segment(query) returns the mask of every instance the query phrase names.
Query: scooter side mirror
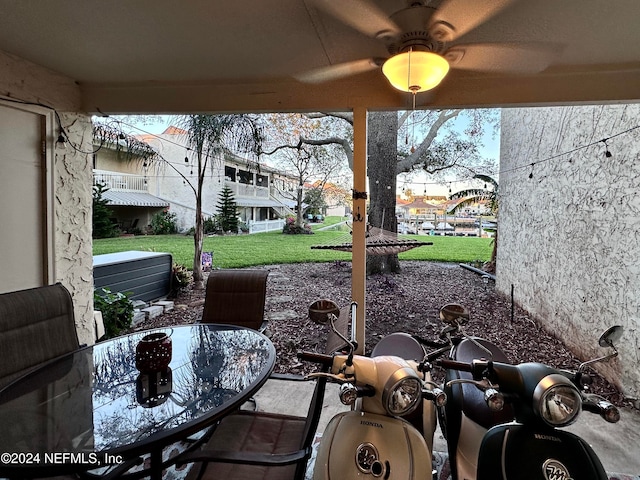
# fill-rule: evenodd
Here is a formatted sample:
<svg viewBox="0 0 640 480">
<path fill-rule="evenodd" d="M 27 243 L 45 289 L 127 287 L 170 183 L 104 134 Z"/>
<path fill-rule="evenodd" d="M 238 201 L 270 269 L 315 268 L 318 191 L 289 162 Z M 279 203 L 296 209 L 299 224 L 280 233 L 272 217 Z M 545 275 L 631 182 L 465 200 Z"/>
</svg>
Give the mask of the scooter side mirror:
<svg viewBox="0 0 640 480">
<path fill-rule="evenodd" d="M 614 344 L 618 342 L 621 338 L 624 330 L 623 326 L 617 325 L 609 328 L 603 333 L 599 339 L 598 344 L 602 347 L 614 347 Z"/>
<path fill-rule="evenodd" d="M 326 299 L 321 299 L 313 302 L 308 308 L 309 317 L 315 324 L 326 325 L 330 323 L 332 316 L 336 318 L 340 316 L 340 311 L 337 305 L 333 301 Z"/>
<path fill-rule="evenodd" d="M 587 366 L 589 366 L 597 362 L 603 362 L 608 360 L 617 356 L 618 352 L 614 345 L 621 337 L 624 330 L 622 326 L 618 325 L 609 328 L 601 335 L 598 342 L 601 347 L 609 347 L 613 349 L 613 352 L 598 358 L 582 363 L 578 369 L 578 373 L 584 372 Z"/>
<path fill-rule="evenodd" d="M 462 305 L 454 303 L 450 303 L 443 306 L 440 310 L 440 319 L 446 323 L 451 325 L 460 324 L 460 325 L 464 324 L 468 321 L 470 317 L 468 309 Z"/>
</svg>

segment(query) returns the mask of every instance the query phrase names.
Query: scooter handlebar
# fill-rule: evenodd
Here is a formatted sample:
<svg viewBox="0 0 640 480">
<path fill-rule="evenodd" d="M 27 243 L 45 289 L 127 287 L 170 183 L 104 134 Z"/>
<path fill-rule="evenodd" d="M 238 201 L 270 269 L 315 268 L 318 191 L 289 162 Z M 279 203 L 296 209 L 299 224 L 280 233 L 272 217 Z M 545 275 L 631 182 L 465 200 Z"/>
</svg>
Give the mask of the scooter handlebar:
<svg viewBox="0 0 640 480">
<path fill-rule="evenodd" d="M 320 353 L 303 351 L 297 354 L 298 358 L 304 361 L 307 361 L 323 365 L 323 366 L 332 367 L 334 356 Z"/>
<path fill-rule="evenodd" d="M 583 398 L 583 405 L 582 403 L 583 410 L 598 414 L 606 421 L 610 423 L 617 423 L 620 419 L 620 413 L 617 407 L 598 395 L 594 394 L 585 394 Z"/>
<path fill-rule="evenodd" d="M 441 359 L 437 361 L 437 364 L 444 368 L 448 369 L 464 371 L 469 372 L 473 372 L 472 364 L 465 362 L 461 362 L 453 360 L 447 359 Z"/>
</svg>

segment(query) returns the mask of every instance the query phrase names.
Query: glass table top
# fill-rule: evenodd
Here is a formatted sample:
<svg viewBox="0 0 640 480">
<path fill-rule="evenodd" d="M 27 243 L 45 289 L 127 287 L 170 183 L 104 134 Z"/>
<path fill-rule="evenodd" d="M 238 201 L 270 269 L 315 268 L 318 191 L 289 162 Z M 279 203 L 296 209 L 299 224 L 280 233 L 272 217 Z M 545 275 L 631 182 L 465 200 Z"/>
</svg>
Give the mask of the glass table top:
<svg viewBox="0 0 640 480">
<path fill-rule="evenodd" d="M 178 440 L 209 425 L 242 403 L 265 382 L 275 363 L 275 350 L 271 342 L 259 332 L 225 325 L 195 324 L 140 332 L 102 342 L 57 359 L 13 383 L 0 392 L 0 424 L 4 433 L 0 436 L 0 452 L 48 453 L 53 452 L 120 452 L 137 455 L 161 444 Z M 165 332 L 171 336 L 171 356 L 167 368 L 142 372 L 136 368 L 136 351 L 143 337 L 152 332 Z"/>
</svg>

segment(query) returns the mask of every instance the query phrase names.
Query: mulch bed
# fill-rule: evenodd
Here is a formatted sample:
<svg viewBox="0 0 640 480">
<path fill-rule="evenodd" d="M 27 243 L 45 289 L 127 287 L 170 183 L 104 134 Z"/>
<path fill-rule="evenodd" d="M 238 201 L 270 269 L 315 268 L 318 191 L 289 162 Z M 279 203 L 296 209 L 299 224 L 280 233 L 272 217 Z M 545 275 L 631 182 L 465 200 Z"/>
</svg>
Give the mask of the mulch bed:
<svg viewBox="0 0 640 480">
<path fill-rule="evenodd" d="M 512 362 L 542 362 L 558 368 L 576 369 L 581 362 L 561 341 L 539 326 L 528 313 L 515 306 L 513 310 L 509 300 L 496 292 L 492 281 L 486 281 L 478 274 L 462 268 L 456 264 L 410 261 L 401 261 L 402 274 L 374 275 L 367 279 L 367 311 L 366 354 L 384 336 L 394 332 L 404 332 L 436 340 L 442 327 L 438 314 L 440 307 L 447 303 L 461 303 L 470 310 L 471 319 L 465 329 L 468 334 L 486 338 L 500 346 Z M 324 351 L 326 328 L 312 323 L 308 317 L 308 306 L 317 299 L 326 298 L 333 300 L 341 307 L 350 304 L 351 280 L 351 264 L 347 262 L 259 266 L 253 268 L 268 269 L 266 317 L 279 316 L 269 322 L 268 333 L 277 350 L 276 372 L 304 374 L 313 371 L 314 365 L 301 363 L 295 354 L 303 350 Z M 188 286 L 174 299 L 176 309 L 136 326 L 136 330 L 200 321 L 204 302 L 204 290 L 195 290 Z M 616 388 L 595 373 L 591 390 L 602 395 L 618 406 L 632 406 Z M 435 380 L 442 379 L 442 372 L 436 368 L 433 373 Z M 597 333 L 592 342 L 597 343 Z"/>
</svg>

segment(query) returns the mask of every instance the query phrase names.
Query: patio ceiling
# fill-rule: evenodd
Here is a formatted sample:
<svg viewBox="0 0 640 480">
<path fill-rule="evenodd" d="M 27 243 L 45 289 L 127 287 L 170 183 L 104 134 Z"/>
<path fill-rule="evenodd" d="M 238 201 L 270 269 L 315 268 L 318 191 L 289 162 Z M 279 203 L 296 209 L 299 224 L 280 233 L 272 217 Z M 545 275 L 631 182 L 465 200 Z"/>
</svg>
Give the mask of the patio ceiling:
<svg viewBox="0 0 640 480">
<path fill-rule="evenodd" d="M 121 113 L 132 112 L 185 112 L 331 110 L 365 107 L 370 109 L 409 108 L 409 96 L 392 89 L 379 69 L 316 85 L 297 81 L 294 75 L 321 67 L 364 58 L 389 56 L 382 42 L 362 32 L 367 23 L 355 8 L 346 16 L 359 23 L 359 31 L 318 7 L 320 0 L 191 0 L 184 2 L 172 0 L 51 0 L 0 0 L 0 49 L 71 78 L 80 84 L 84 109 L 89 112 Z M 636 0 L 516 0 L 455 41 L 462 44 L 494 43 L 516 46 L 511 57 L 503 58 L 504 66 L 530 66 L 531 72 L 521 74 L 453 69 L 438 88 L 417 96 L 417 107 L 517 105 L 626 101 L 640 99 L 640 2 Z M 478 14 L 473 9 L 504 3 L 504 0 L 450 0 L 447 19 L 457 27 L 471 25 Z M 386 16 L 407 5 L 403 0 L 372 0 Z M 474 59 L 471 54 L 463 61 L 488 66 L 501 57 L 486 53 Z M 323 0 L 344 10 L 365 0 Z"/>
</svg>

